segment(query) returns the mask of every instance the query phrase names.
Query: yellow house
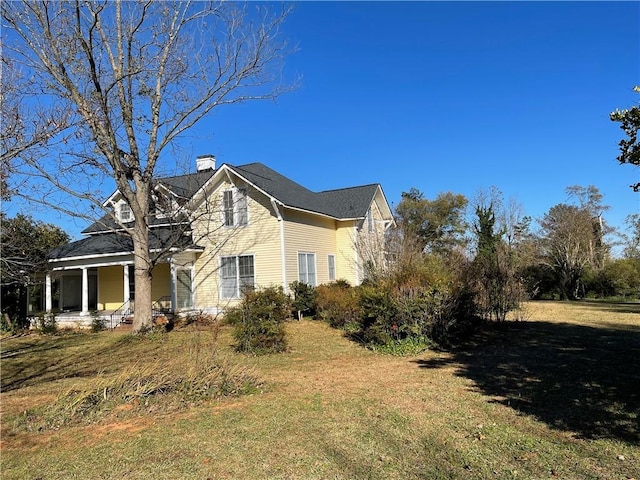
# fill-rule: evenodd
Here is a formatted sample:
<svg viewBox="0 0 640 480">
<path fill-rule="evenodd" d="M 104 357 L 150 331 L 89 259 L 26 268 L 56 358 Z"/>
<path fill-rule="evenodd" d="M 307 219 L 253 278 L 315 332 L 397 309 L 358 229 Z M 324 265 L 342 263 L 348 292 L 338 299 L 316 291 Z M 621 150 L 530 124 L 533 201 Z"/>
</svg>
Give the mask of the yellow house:
<svg viewBox="0 0 640 480">
<path fill-rule="evenodd" d="M 216 314 L 239 300 L 244 289 L 280 285 L 286 290 L 293 280 L 315 285 L 343 279 L 354 285 L 361 283 L 368 267 L 384 261 L 384 235 L 394 220 L 380 184 L 373 184 L 319 192 L 313 192 L 260 163 L 235 166 L 223 164 L 217 169 L 214 156 L 198 157 L 197 173 L 159 179 L 154 188 L 154 215 L 149 220 L 151 247 L 155 262 L 152 284 L 155 306 L 159 311 L 184 312 L 196 310 Z M 132 220 L 131 210 L 117 191 L 103 205 L 112 212 L 84 230 L 85 238 L 60 247 L 50 254 L 51 272 L 46 279 L 46 310 L 54 308 L 51 284 L 56 281 L 59 285 L 58 322 L 88 323 L 89 312 L 97 311 L 107 319 L 120 318 L 135 308 L 132 241 L 124 232 L 123 226 Z"/>
</svg>

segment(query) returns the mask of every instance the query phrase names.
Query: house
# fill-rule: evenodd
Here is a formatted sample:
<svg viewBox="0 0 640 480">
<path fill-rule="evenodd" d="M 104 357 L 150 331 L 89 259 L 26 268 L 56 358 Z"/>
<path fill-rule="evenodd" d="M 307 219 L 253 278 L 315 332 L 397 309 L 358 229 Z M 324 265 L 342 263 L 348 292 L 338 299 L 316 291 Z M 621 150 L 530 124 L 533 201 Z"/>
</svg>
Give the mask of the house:
<svg viewBox="0 0 640 480">
<path fill-rule="evenodd" d="M 198 157 L 196 173 L 159 179 L 154 186 L 154 210 L 149 222 L 150 243 L 156 264 L 152 272 L 152 295 L 157 307 L 177 312 L 196 310 L 215 314 L 238 301 L 244 289 L 280 285 L 286 290 L 293 280 L 315 285 L 342 279 L 354 285 L 361 283 L 366 273 L 365 265 L 383 262 L 384 233 L 393 223 L 391 211 L 380 184 L 373 184 L 319 192 L 313 192 L 259 162 L 236 166 L 224 164 L 216 168 L 214 156 Z M 59 309 L 58 323 L 89 324 L 89 312 L 97 311 L 106 318 L 132 310 L 135 304 L 134 263 L 132 241 L 123 231 L 132 219 L 131 210 L 117 190 L 103 204 L 111 212 L 84 230 L 85 237 L 54 250 L 49 257 L 50 272 L 46 279 L 46 310 Z M 59 293 L 56 306 L 52 294 L 54 281 Z"/>
</svg>

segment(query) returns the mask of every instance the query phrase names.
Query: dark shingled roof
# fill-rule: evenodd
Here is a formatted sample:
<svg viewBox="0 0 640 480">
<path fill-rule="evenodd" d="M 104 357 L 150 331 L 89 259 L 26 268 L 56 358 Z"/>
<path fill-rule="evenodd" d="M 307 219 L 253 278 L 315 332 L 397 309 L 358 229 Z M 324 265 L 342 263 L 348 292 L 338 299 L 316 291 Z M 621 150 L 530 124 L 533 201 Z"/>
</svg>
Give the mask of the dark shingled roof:
<svg viewBox="0 0 640 480">
<path fill-rule="evenodd" d="M 194 173 L 171 177 L 161 178 L 157 180 L 157 183 L 165 185 L 170 190 L 177 195 L 186 199 L 191 198 L 214 174 L 216 170 L 207 170 Z"/>
<path fill-rule="evenodd" d="M 216 170 L 207 170 L 199 172 L 177 176 L 161 178 L 157 180 L 156 184 L 162 184 L 179 197 L 186 199 L 191 198 L 214 174 Z M 109 215 L 105 215 L 82 231 L 83 234 L 88 234 L 109 231 L 120 230 L 123 228 Z M 154 218 L 149 221 L 150 226 L 159 225 L 163 225 L 169 223 L 179 223 L 180 219 Z"/>
<path fill-rule="evenodd" d="M 313 192 L 264 165 L 260 163 L 253 163 L 237 167 L 226 165 L 232 170 L 287 206 L 318 213 L 337 218 L 356 218 L 365 217 L 369 207 L 374 197 L 378 185 L 376 184 L 319 192 Z"/>
<path fill-rule="evenodd" d="M 314 192 L 293 181 L 261 163 L 251 163 L 240 166 L 225 164 L 228 168 L 271 196 L 286 206 L 325 215 L 337 219 L 365 218 L 379 185 L 375 184 L 318 192 Z M 106 215 L 82 231 L 83 234 L 99 234 L 67 245 L 55 250 L 50 258 L 58 258 L 106 253 L 128 252 L 132 250 L 131 241 L 128 237 L 112 233 L 123 228 L 109 215 Z M 215 174 L 216 170 L 208 170 L 194 173 L 157 179 L 157 184 L 163 185 L 183 199 L 189 199 Z M 174 224 L 181 222 L 179 218 L 168 219 L 155 217 L 150 220 L 150 226 L 166 225 L 169 221 Z M 169 230 L 165 227 L 159 227 L 149 230 L 152 232 Z"/>
<path fill-rule="evenodd" d="M 105 215 L 82 231 L 83 234 L 100 233 L 118 231 L 123 230 L 122 226 L 115 221 L 110 215 Z M 150 219 L 149 225 L 151 227 L 170 224 L 175 225 L 181 223 L 181 218 L 160 218 L 154 217 Z M 133 222 L 129 222 L 124 225 L 130 226 Z"/>
<path fill-rule="evenodd" d="M 129 235 L 111 232 L 98 235 L 92 235 L 86 238 L 63 245 L 51 251 L 48 256 L 49 259 L 58 259 L 105 254 L 114 254 L 121 253 L 125 254 L 133 252 L 133 244 Z M 190 247 L 195 248 L 199 248 L 193 242 L 190 236 L 181 232 L 167 228 L 157 228 L 150 230 L 150 249 L 155 250 L 165 248 L 169 246 L 181 249 Z"/>
</svg>

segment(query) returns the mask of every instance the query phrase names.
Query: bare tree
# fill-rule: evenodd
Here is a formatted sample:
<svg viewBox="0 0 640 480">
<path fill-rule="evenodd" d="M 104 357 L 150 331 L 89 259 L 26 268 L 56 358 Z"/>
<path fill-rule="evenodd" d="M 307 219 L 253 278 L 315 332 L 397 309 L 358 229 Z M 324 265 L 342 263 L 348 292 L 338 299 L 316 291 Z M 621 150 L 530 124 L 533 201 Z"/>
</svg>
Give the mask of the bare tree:
<svg viewBox="0 0 640 480">
<path fill-rule="evenodd" d="M 628 215 L 625 219 L 625 223 L 627 227 L 626 232 L 622 232 L 623 246 L 624 244 L 623 257 L 629 259 L 640 259 L 640 214 L 637 213 Z"/>
<path fill-rule="evenodd" d="M 612 233 L 613 229 L 607 225 L 603 215 L 610 207 L 602 204 L 604 196 L 595 186 L 591 185 L 584 187 L 577 185 L 566 187 L 566 191 L 570 198 L 576 200 L 580 209 L 590 213 L 592 220 L 592 230 L 591 240 L 588 245 L 590 258 L 590 263 L 597 269 L 602 269 L 609 255 L 610 248 L 605 241 L 605 236 Z"/>
<path fill-rule="evenodd" d="M 57 137 L 67 130 L 69 123 L 68 109 L 61 110 L 54 102 L 44 106 L 33 100 L 38 94 L 38 90 L 32 79 L 25 78 L 21 71 L 17 69 L 14 59 L 5 55 L 6 49 L 2 54 L 2 64 L 0 70 L 0 191 L 2 200 L 8 200 L 11 196 L 12 191 L 9 187 L 9 177 L 12 171 L 17 167 L 16 162 L 26 155 L 35 155 L 35 149 L 46 146 Z M 13 191 L 20 191 L 17 187 Z"/>
<path fill-rule="evenodd" d="M 136 302 L 134 332 L 151 323 L 151 271 L 153 264 L 150 252 L 149 219 L 153 203 L 154 175 L 163 155 L 179 138 L 217 107 L 256 99 L 273 99 L 292 87 L 280 83 L 282 61 L 290 50 L 278 31 L 290 11 L 286 8 L 272 14 L 263 7 L 229 2 L 150 1 L 142 2 L 76 0 L 36 2 L 2 2 L 5 54 L 40 95 L 20 102 L 24 112 L 32 112 L 40 104 L 50 116 L 32 115 L 23 121 L 38 125 L 64 120 L 64 137 L 54 135 L 46 137 L 46 152 L 26 148 L 13 156 L 12 175 L 17 171 L 17 178 L 30 178 L 30 188 L 41 187 L 30 199 L 75 215 L 83 214 L 78 204 L 63 203 L 54 191 L 104 214 L 99 184 L 112 179 L 131 209 L 134 223 L 122 223 L 110 210 L 105 212 L 132 238 L 135 261 Z"/>
<path fill-rule="evenodd" d="M 592 249 L 593 241 L 593 218 L 588 211 L 572 205 L 558 204 L 549 210 L 540 221 L 542 229 L 541 240 L 544 258 L 543 263 L 552 268 L 558 276 L 560 294 L 562 298 L 576 298 L 579 290 L 579 282 L 584 269 L 593 263 Z"/>
</svg>

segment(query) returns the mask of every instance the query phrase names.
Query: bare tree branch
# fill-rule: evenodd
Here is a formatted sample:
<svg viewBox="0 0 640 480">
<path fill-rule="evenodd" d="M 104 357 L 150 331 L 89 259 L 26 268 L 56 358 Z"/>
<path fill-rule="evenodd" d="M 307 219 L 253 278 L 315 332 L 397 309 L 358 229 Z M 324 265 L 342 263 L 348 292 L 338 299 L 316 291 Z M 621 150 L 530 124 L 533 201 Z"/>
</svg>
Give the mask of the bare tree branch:
<svg viewBox="0 0 640 480">
<path fill-rule="evenodd" d="M 273 99 L 296 86 L 280 82 L 282 61 L 292 50 L 280 35 L 280 27 L 290 12 L 288 8 L 272 13 L 262 5 L 249 6 L 231 2 L 151 1 L 143 2 L 76 0 L 72 2 L 51 0 L 44 2 L 2 2 L 4 57 L 38 94 L 30 98 L 21 97 L 18 90 L 2 89 L 2 108 L 14 122 L 2 126 L 2 179 L 30 187 L 20 189 L 19 196 L 61 211 L 87 217 L 106 215 L 132 238 L 136 265 L 137 302 L 135 329 L 150 321 L 150 274 L 154 261 L 149 251 L 149 224 L 153 202 L 155 173 L 163 152 L 212 111 L 221 106 L 255 100 Z M 107 204 L 103 205 L 100 198 L 101 182 L 112 180 L 133 213 L 134 223 L 121 222 Z M 70 205 L 71 197 L 78 202 Z"/>
</svg>

